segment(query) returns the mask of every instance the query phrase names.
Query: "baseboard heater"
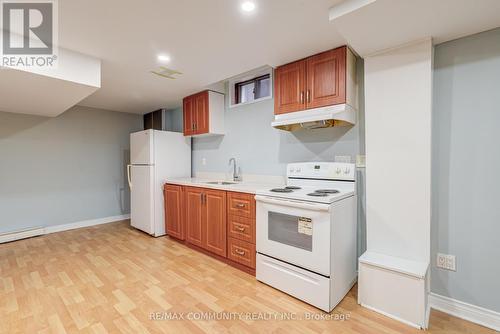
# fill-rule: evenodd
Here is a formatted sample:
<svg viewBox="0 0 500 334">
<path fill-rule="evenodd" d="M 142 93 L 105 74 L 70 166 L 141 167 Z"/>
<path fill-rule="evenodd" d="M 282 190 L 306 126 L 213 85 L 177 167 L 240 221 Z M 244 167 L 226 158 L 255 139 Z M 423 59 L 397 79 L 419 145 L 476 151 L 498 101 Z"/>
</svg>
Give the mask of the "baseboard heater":
<svg viewBox="0 0 500 334">
<path fill-rule="evenodd" d="M 26 229 L 10 232 L 0 234 L 0 243 L 5 243 L 22 239 L 43 235 L 45 234 L 45 228 L 43 227 L 34 227 L 36 228 L 32 228 Z"/>
</svg>

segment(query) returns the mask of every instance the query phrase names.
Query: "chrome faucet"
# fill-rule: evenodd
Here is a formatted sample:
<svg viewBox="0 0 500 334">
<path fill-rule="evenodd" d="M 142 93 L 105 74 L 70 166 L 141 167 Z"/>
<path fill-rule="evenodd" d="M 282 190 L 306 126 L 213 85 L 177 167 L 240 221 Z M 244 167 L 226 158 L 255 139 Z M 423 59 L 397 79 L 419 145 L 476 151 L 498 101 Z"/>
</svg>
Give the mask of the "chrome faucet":
<svg viewBox="0 0 500 334">
<path fill-rule="evenodd" d="M 229 159 L 229 167 L 233 162 L 233 181 L 241 181 L 241 175 L 239 175 L 236 162 L 236 159 L 234 157 Z"/>
</svg>

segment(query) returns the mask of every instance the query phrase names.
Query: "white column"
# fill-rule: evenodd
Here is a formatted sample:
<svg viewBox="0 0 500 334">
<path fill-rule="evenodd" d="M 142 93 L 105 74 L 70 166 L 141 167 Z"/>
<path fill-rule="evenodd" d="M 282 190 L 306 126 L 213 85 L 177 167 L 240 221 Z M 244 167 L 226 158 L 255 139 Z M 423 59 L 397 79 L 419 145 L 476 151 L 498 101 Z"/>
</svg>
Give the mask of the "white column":
<svg viewBox="0 0 500 334">
<path fill-rule="evenodd" d="M 359 301 L 363 305 L 417 327 L 426 327 L 427 311 L 427 286 L 430 249 L 431 177 L 431 121 L 432 99 L 432 63 L 433 51 L 432 42 L 430 38 L 380 52 L 365 58 L 365 111 L 366 133 L 366 186 L 367 208 L 367 252 L 360 258 Z"/>
</svg>

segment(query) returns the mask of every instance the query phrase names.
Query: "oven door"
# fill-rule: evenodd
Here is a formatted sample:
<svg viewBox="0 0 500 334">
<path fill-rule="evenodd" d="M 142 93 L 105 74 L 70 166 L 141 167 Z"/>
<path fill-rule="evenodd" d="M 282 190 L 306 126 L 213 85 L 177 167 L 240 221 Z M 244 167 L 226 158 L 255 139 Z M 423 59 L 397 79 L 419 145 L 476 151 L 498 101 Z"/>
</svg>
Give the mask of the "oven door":
<svg viewBox="0 0 500 334">
<path fill-rule="evenodd" d="M 330 248 L 331 224 L 330 205 L 324 204 L 282 199 L 257 195 L 256 226 L 256 234 L 257 240 L 256 244 L 257 252 L 309 270 L 330 277 Z"/>
</svg>

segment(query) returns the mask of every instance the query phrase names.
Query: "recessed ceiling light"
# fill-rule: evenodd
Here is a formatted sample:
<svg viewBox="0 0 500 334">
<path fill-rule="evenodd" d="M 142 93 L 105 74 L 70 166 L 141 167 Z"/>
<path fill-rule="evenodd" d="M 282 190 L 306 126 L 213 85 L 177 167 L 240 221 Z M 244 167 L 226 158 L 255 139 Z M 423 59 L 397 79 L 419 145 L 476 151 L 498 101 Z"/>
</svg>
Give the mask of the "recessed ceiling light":
<svg viewBox="0 0 500 334">
<path fill-rule="evenodd" d="M 241 9 L 246 12 L 251 12 L 255 10 L 256 6 L 256 4 L 254 2 L 250 1 L 246 1 L 241 4 Z"/>
<path fill-rule="evenodd" d="M 159 61 L 164 62 L 168 62 L 170 61 L 170 57 L 168 55 L 160 54 L 162 55 L 158 55 L 157 58 Z"/>
</svg>

